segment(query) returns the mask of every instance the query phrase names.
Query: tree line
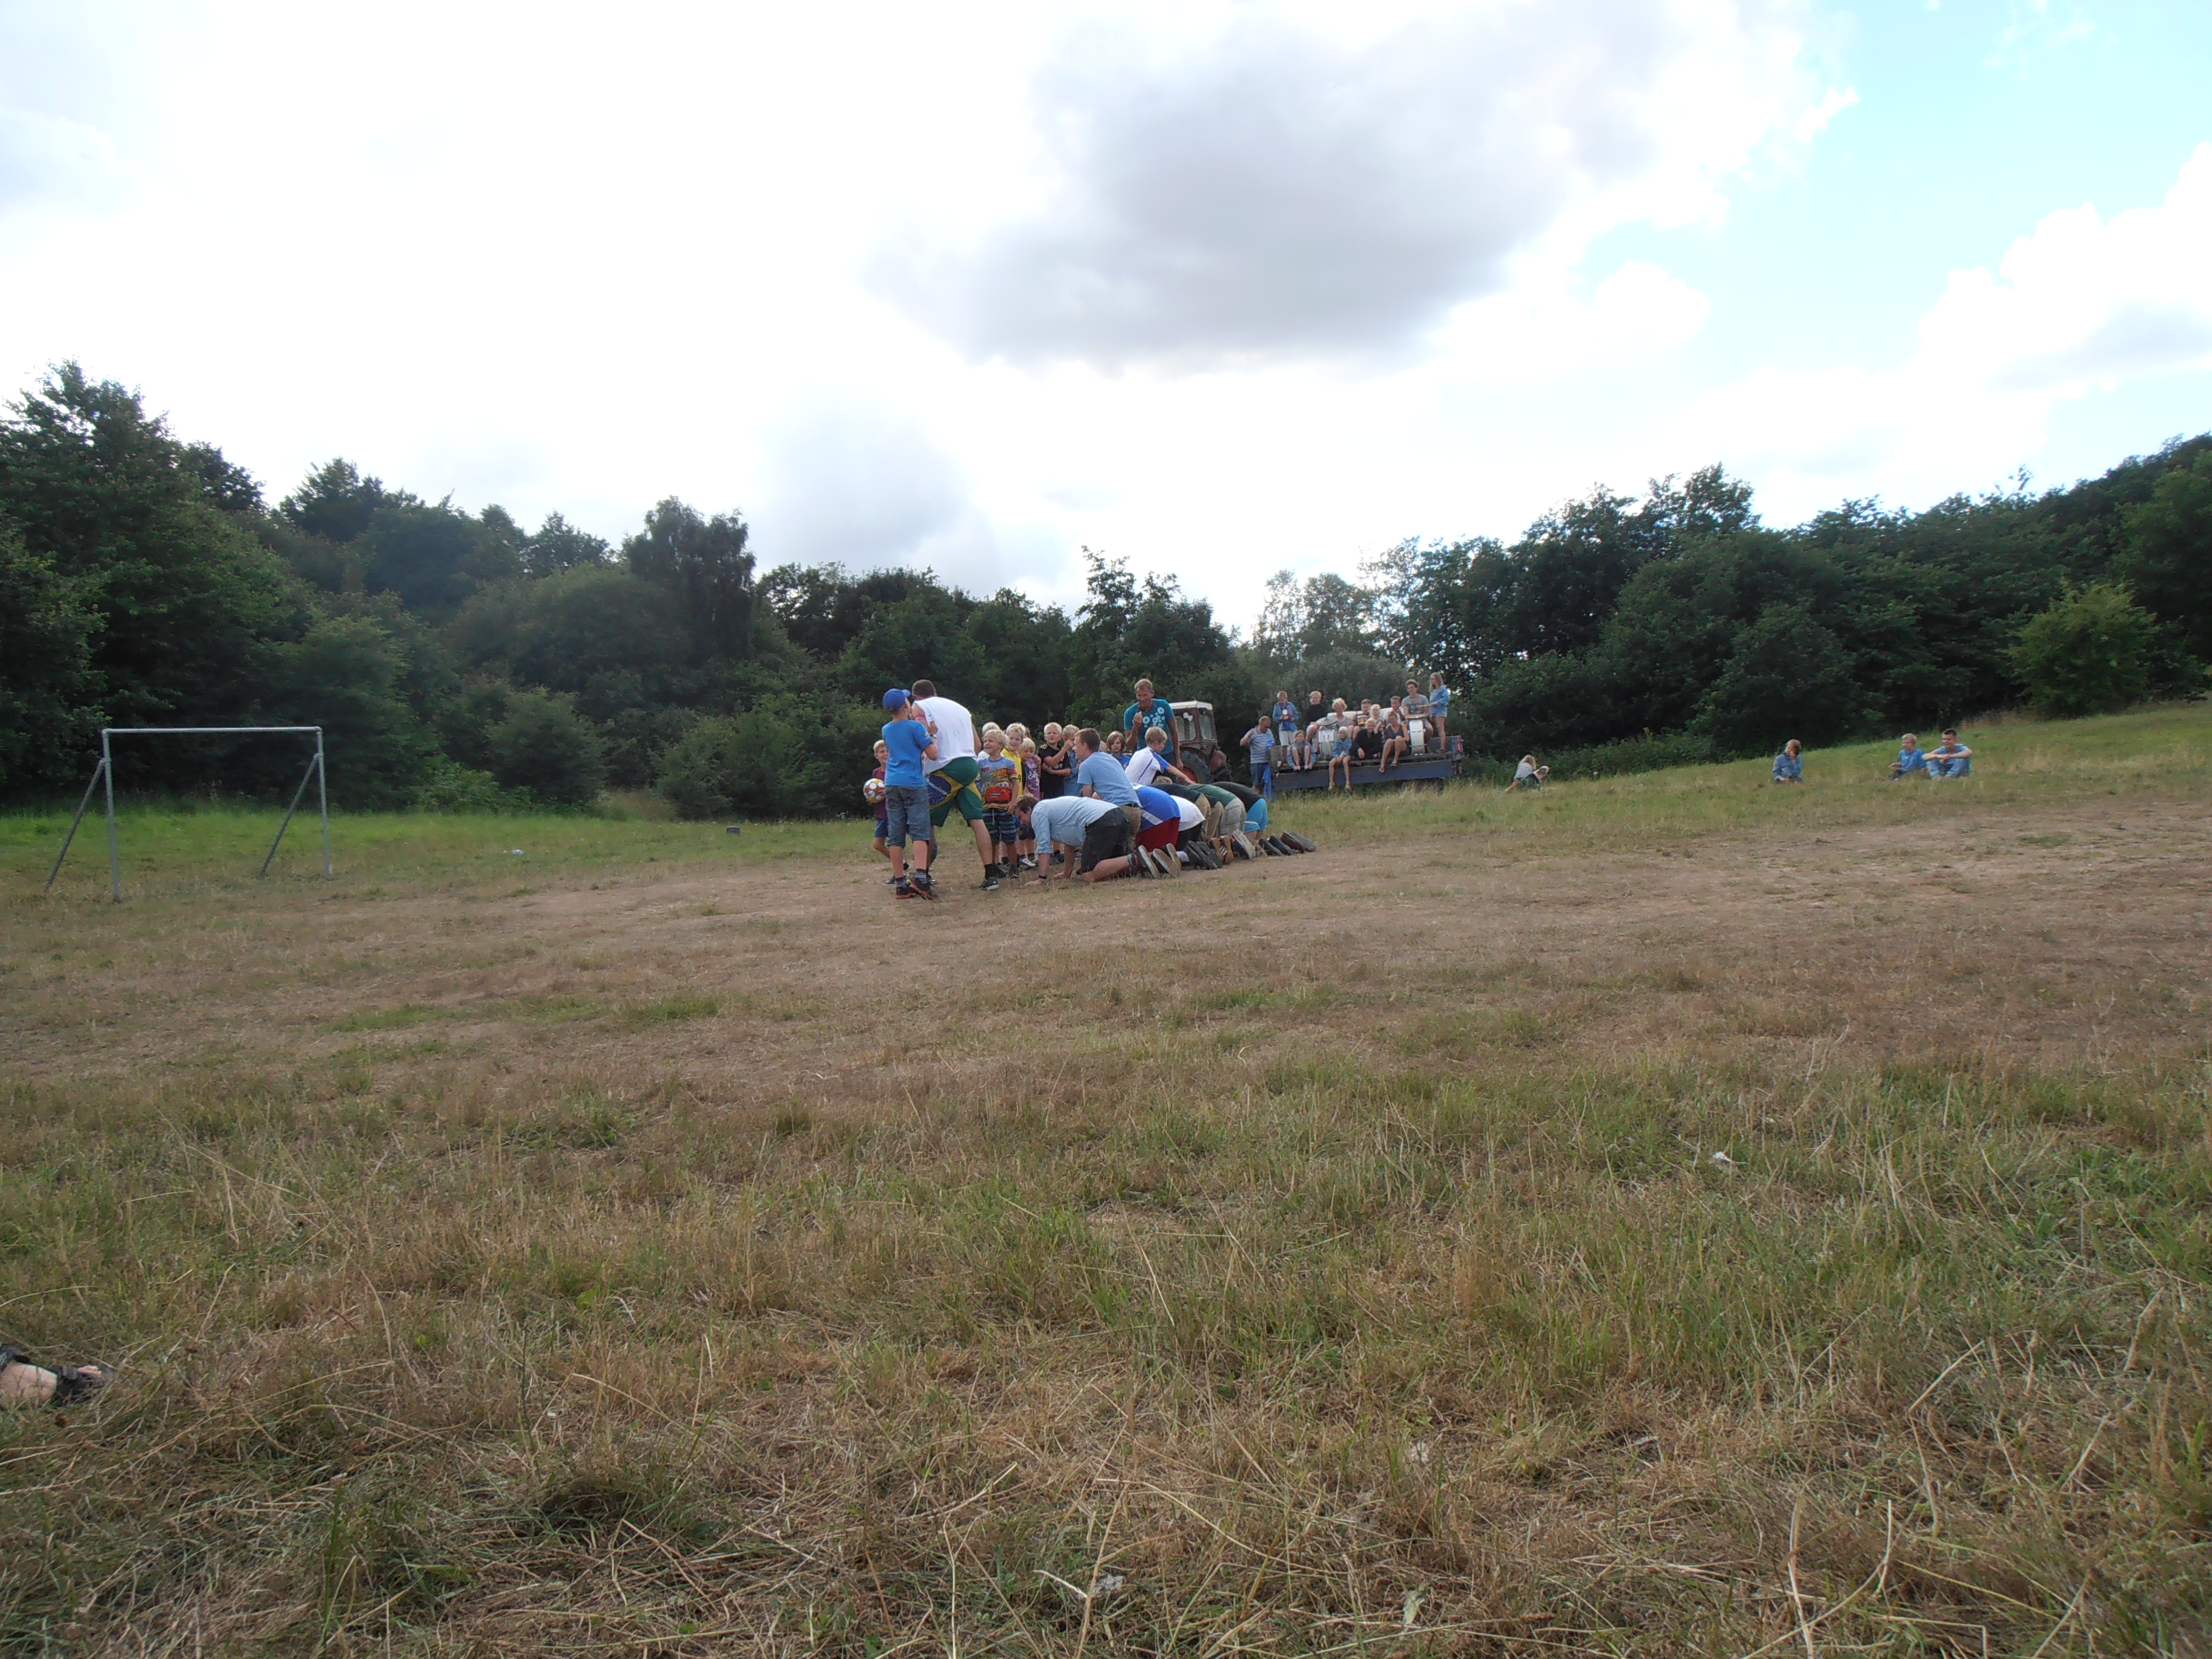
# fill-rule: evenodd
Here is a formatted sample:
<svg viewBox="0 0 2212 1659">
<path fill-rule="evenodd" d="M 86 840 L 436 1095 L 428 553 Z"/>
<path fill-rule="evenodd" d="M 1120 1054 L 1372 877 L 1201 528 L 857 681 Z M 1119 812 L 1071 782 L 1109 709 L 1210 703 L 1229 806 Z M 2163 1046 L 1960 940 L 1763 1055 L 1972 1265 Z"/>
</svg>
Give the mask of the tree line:
<svg viewBox="0 0 2212 1659">
<path fill-rule="evenodd" d="M 1455 726 L 1476 754 L 1663 742 L 1679 755 L 1748 753 L 1791 734 L 1814 744 L 1887 726 L 1929 724 L 2027 697 L 2063 714 L 2201 690 L 2212 650 L 2212 435 L 2177 443 L 2067 489 L 1956 499 L 1916 514 L 1853 501 L 1789 531 L 1762 526 L 1746 488 L 1714 468 L 1630 497 L 1600 489 L 1542 518 L 1516 541 L 1405 542 L 1349 578 L 1276 576 L 1246 635 L 1177 584 L 1088 549 L 1085 599 L 1072 612 L 1006 590 L 979 599 L 918 569 L 759 568 L 744 518 L 665 499 L 618 547 L 550 514 L 532 532 L 495 505 L 473 514 L 397 489 L 333 459 L 276 501 L 214 446 L 182 441 L 128 388 L 65 363 L 10 405 L 0 426 L 0 797 L 46 799 L 85 777 L 100 725 L 321 724 L 337 799 L 357 806 L 585 806 L 608 789 L 657 789 L 688 816 L 799 816 L 854 811 L 884 688 L 927 675 L 998 720 L 1111 720 L 1143 673 L 1171 697 L 1210 700 L 1231 741 L 1277 690 L 1386 696 L 1415 671 L 1443 670 L 1457 692 Z M 297 761 L 281 744 L 209 738 L 131 752 L 126 785 L 267 793 Z"/>
</svg>

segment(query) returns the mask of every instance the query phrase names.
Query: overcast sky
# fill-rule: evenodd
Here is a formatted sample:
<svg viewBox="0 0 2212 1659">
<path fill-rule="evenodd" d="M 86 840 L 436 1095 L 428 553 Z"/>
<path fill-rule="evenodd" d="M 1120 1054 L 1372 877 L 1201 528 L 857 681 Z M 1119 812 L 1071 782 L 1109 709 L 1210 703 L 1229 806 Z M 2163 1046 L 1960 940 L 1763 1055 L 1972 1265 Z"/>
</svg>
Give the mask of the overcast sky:
<svg viewBox="0 0 2212 1659">
<path fill-rule="evenodd" d="M 617 538 L 664 495 L 748 515 L 763 562 L 924 562 L 971 587 L 1073 597 L 1085 544 L 1179 577 L 1248 627 L 1268 571 L 1341 569 L 1404 538 L 1503 534 L 1595 482 L 1622 489 L 1716 460 L 1753 483 L 1770 522 L 1866 495 L 1910 506 L 2000 486 L 2018 467 L 2060 483 L 2212 424 L 2212 12 L 2203 0 L 1887 0 L 1856 9 L 1776 0 L 1486 0 L 1486 3 L 802 5 L 0 3 L 0 378 L 21 388 L 64 357 L 138 387 L 183 436 L 216 441 L 277 495 L 332 454 L 425 495 L 569 519 Z"/>
</svg>

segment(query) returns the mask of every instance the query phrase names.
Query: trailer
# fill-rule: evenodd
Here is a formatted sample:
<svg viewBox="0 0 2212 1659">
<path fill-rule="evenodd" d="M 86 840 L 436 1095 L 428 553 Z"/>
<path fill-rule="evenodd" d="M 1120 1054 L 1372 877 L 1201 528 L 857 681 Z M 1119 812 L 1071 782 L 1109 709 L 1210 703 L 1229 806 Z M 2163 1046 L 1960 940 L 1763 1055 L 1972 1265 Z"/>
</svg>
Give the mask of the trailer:
<svg viewBox="0 0 2212 1659">
<path fill-rule="evenodd" d="M 1443 750 L 1418 751 L 1382 770 L 1378 761 L 1353 761 L 1348 768 L 1352 788 L 1431 782 L 1441 787 L 1460 775 L 1464 758 L 1463 741 L 1455 737 L 1447 739 Z M 1317 759 L 1310 768 L 1296 771 L 1277 763 L 1272 769 L 1273 793 L 1278 795 L 1301 791 L 1327 789 L 1332 780 L 1328 761 Z"/>
</svg>

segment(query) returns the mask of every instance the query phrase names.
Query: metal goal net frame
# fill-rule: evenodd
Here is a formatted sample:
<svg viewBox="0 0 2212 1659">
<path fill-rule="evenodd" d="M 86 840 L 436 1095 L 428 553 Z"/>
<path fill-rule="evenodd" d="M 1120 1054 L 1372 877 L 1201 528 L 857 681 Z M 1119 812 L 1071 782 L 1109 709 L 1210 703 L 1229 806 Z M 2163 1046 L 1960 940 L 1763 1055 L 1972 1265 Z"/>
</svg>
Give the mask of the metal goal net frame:
<svg viewBox="0 0 2212 1659">
<path fill-rule="evenodd" d="M 49 895 L 95 791 L 104 783 L 112 897 L 118 904 L 123 897 L 114 793 L 114 770 L 112 739 L 118 736 L 179 736 L 313 734 L 314 749 L 258 874 L 265 877 L 310 781 L 317 786 L 325 879 L 332 878 L 323 727 L 317 726 L 240 726 L 210 727 L 165 726 L 101 727 L 100 757 L 49 875 L 45 890 Z"/>
</svg>

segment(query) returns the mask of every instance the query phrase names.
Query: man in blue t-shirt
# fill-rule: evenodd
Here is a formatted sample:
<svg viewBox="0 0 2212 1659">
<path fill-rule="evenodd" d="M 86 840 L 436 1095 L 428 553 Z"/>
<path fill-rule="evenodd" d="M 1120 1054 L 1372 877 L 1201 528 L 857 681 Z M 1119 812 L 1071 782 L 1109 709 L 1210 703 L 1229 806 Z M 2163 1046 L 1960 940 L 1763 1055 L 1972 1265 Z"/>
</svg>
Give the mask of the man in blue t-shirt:
<svg viewBox="0 0 2212 1659">
<path fill-rule="evenodd" d="M 892 864 L 894 896 L 903 898 L 934 896 L 928 869 L 934 849 L 927 764 L 937 756 L 936 746 L 916 705 L 903 689 L 893 688 L 884 694 L 883 705 L 890 716 L 881 730 L 888 753 L 884 765 L 886 848 Z M 915 843 L 915 873 L 909 879 L 905 869 L 905 847 L 910 836 Z"/>
<path fill-rule="evenodd" d="M 1152 682 L 1147 678 L 1134 683 L 1135 701 L 1125 708 L 1121 723 L 1131 753 L 1146 743 L 1149 732 L 1156 728 L 1165 731 L 1172 740 L 1172 712 L 1166 702 L 1155 698 Z"/>
<path fill-rule="evenodd" d="M 1075 750 L 1079 762 L 1073 781 L 1078 794 L 1109 801 L 1123 811 L 1132 840 L 1140 827 L 1135 790 L 1121 763 L 1103 750 L 1102 736 L 1095 728 L 1085 727 L 1077 735 Z"/>
</svg>

